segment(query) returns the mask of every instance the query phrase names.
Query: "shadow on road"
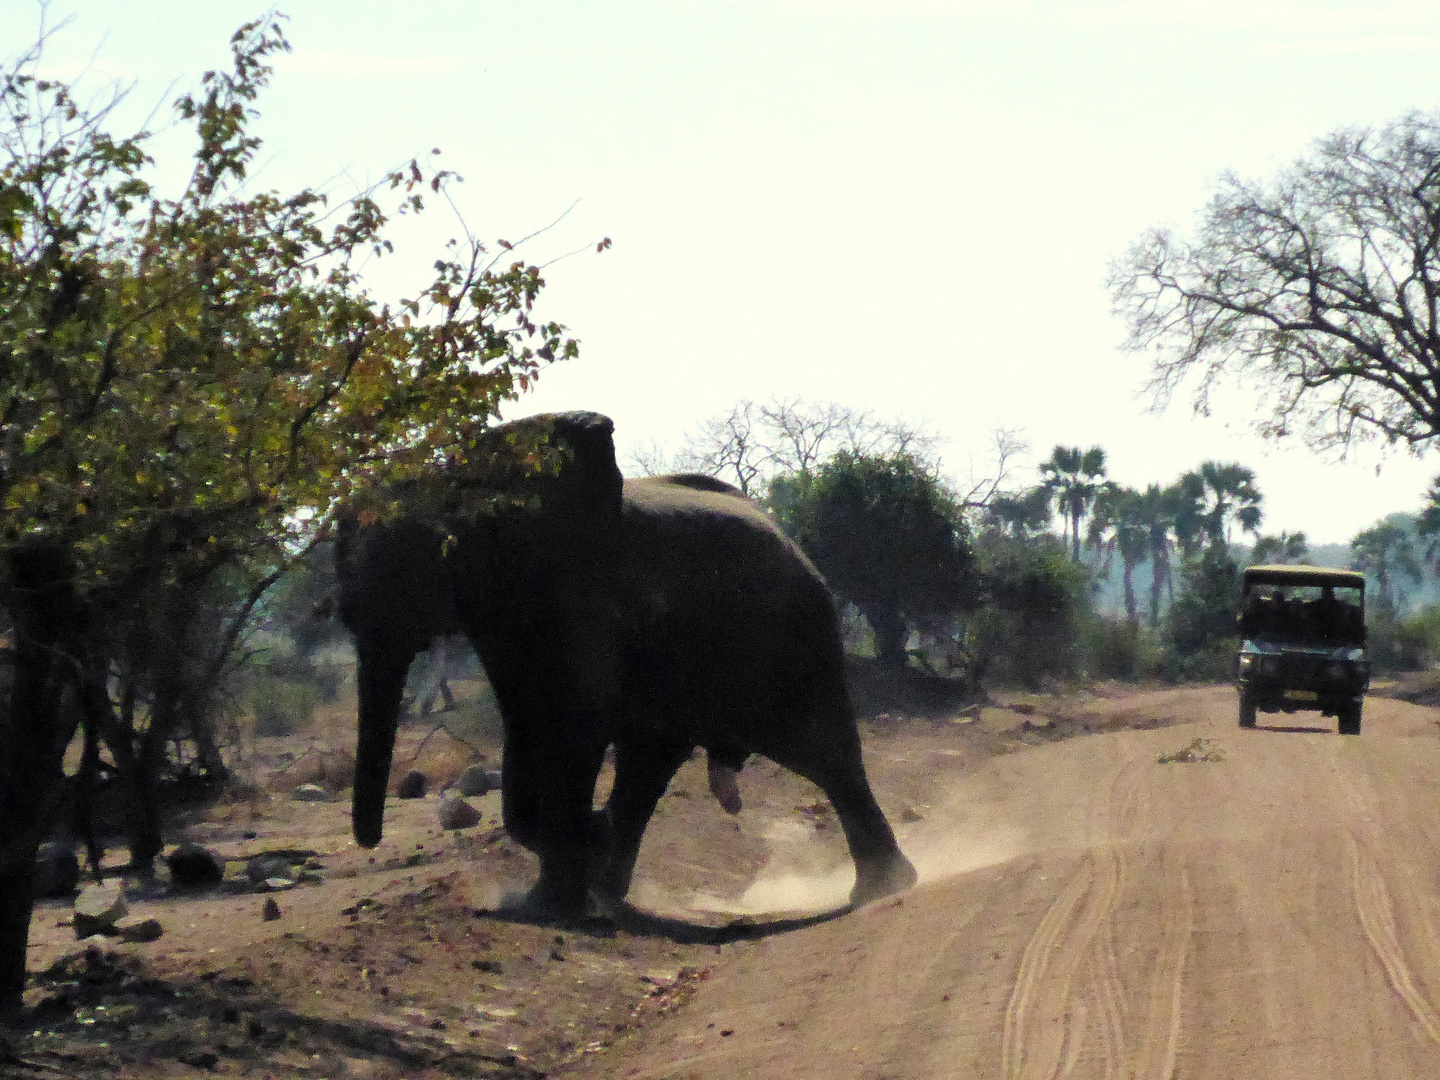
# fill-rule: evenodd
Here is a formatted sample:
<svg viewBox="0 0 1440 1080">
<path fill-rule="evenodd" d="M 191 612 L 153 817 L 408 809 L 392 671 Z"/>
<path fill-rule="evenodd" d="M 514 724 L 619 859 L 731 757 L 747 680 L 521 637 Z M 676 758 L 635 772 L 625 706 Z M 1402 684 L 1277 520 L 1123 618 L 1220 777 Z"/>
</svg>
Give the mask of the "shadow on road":
<svg viewBox="0 0 1440 1080">
<path fill-rule="evenodd" d="M 518 906 L 508 906 L 482 911 L 486 916 L 511 923 L 567 928 L 603 937 L 622 931 L 638 936 L 666 938 L 679 944 L 718 945 L 782 934 L 831 921 L 854 910 L 852 904 L 819 913 L 759 917 L 744 915 L 732 916 L 709 912 L 716 920 L 688 919 L 649 912 L 624 904 L 611 919 L 593 916 L 580 919 L 560 919 Z"/>
<path fill-rule="evenodd" d="M 1286 733 L 1335 733 L 1335 728 L 1327 726 L 1275 725 L 1257 723 L 1256 730 Z"/>
</svg>

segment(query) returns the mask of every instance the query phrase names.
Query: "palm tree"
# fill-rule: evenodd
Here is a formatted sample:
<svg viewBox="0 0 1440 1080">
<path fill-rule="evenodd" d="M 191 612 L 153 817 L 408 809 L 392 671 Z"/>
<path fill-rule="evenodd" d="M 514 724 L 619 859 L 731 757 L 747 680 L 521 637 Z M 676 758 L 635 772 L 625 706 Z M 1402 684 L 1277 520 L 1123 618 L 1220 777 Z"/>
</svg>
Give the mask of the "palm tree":
<svg viewBox="0 0 1440 1080">
<path fill-rule="evenodd" d="M 1019 493 L 1000 492 L 993 496 L 984 509 L 983 524 L 987 528 L 1018 539 L 1027 539 L 1044 530 L 1052 516 L 1051 502 L 1052 494 L 1050 489 L 1043 484 Z"/>
<path fill-rule="evenodd" d="M 1163 489 L 1157 484 L 1151 484 L 1137 497 L 1136 516 L 1143 523 L 1146 535 L 1147 554 L 1151 562 L 1151 574 L 1149 622 L 1152 627 L 1158 626 L 1161 593 L 1168 586 L 1173 591 L 1173 579 L 1171 571 L 1171 554 L 1176 544 L 1172 537 L 1175 527 L 1177 500 L 1174 487 Z"/>
<path fill-rule="evenodd" d="M 1252 565 L 1269 564 L 1286 564 L 1301 563 L 1309 557 L 1307 537 L 1304 532 L 1291 533 L 1283 531 L 1277 535 L 1263 535 L 1257 539 L 1252 549 L 1249 560 Z"/>
<path fill-rule="evenodd" d="M 1246 532 L 1255 533 L 1263 515 L 1259 505 L 1262 497 L 1256 485 L 1254 471 L 1238 463 L 1224 463 L 1212 460 L 1203 462 L 1199 471 L 1207 503 L 1204 521 L 1210 545 L 1228 549 L 1232 521 Z"/>
<path fill-rule="evenodd" d="M 1418 583 L 1422 573 L 1408 528 L 1391 517 L 1356 535 L 1351 542 L 1352 557 L 1351 566 L 1374 580 L 1377 606 L 1393 616 L 1405 599 L 1396 587 L 1396 577 L 1404 577 Z"/>
<path fill-rule="evenodd" d="M 1094 500 L 1089 536 L 1090 542 L 1100 550 L 1107 561 L 1116 552 L 1121 556 L 1125 606 L 1128 621 L 1138 623 L 1138 608 L 1133 583 L 1133 571 L 1150 551 L 1150 529 L 1145 514 L 1144 495 L 1136 490 L 1116 484 L 1105 484 Z"/>
<path fill-rule="evenodd" d="M 1040 465 L 1040 471 L 1045 477 L 1044 485 L 1055 497 L 1057 510 L 1066 521 L 1065 536 L 1071 541 L 1073 562 L 1080 562 L 1081 534 L 1081 522 L 1089 511 L 1100 489 L 1100 481 L 1105 475 L 1105 451 L 1097 445 L 1084 451 L 1078 447 L 1067 447 L 1056 445 L 1053 450 L 1051 457 Z"/>
<path fill-rule="evenodd" d="M 1426 504 L 1416 519 L 1415 533 L 1418 537 L 1427 541 L 1423 557 L 1431 566 L 1435 574 L 1440 575 L 1440 475 L 1432 481 L 1426 495 Z"/>
<path fill-rule="evenodd" d="M 1205 483 L 1198 472 L 1187 472 L 1163 491 L 1163 497 L 1178 551 L 1183 561 L 1187 562 L 1197 556 L 1203 547 L 1206 538 Z"/>
</svg>

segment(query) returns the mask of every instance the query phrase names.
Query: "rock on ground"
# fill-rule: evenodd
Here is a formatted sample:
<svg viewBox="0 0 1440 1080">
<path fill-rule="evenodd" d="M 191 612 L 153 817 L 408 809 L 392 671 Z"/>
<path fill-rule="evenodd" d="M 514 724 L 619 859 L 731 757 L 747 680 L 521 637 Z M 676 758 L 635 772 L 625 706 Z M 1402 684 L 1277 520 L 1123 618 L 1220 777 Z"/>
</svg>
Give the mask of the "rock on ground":
<svg viewBox="0 0 1440 1080">
<path fill-rule="evenodd" d="M 246 863 L 246 876 L 248 880 L 257 885 L 273 878 L 289 879 L 292 874 L 291 864 L 289 859 L 281 855 L 261 853 L 251 857 Z"/>
<path fill-rule="evenodd" d="M 322 787 L 313 783 L 306 783 L 298 786 L 291 792 L 291 799 L 295 801 L 310 802 L 330 802 L 330 794 Z"/>
<path fill-rule="evenodd" d="M 402 799 L 411 799 L 424 797 L 427 789 L 427 780 L 423 773 L 411 770 L 400 782 L 396 792 L 398 797 Z"/>
<path fill-rule="evenodd" d="M 183 843 L 166 856 L 166 863 L 170 871 L 172 884 L 178 889 L 184 890 L 204 888 L 220 884 L 224 875 L 224 865 L 216 855 L 204 846 L 193 843 Z"/>
<path fill-rule="evenodd" d="M 458 795 L 447 793 L 440 801 L 438 816 L 442 829 L 453 830 L 472 827 L 482 821 L 482 814 Z"/>
<path fill-rule="evenodd" d="M 35 898 L 52 898 L 68 896 L 77 887 L 80 877 L 79 862 L 73 850 L 65 844 L 54 842 L 42 843 L 37 851 L 33 893 Z"/>
<path fill-rule="evenodd" d="M 92 885 L 81 891 L 75 902 L 74 915 L 74 930 L 77 938 L 83 939 L 109 930 L 129 911 L 120 883 L 111 882 Z"/>
<path fill-rule="evenodd" d="M 482 796 L 493 790 L 498 790 L 501 785 L 499 773 L 487 769 L 481 764 L 475 764 L 466 768 L 454 782 L 453 787 L 461 796 L 470 797 Z"/>
<path fill-rule="evenodd" d="M 127 917 L 119 920 L 113 925 L 112 930 L 119 935 L 122 940 L 129 942 L 151 942 L 162 936 L 163 928 L 158 919 L 152 918 Z"/>
</svg>

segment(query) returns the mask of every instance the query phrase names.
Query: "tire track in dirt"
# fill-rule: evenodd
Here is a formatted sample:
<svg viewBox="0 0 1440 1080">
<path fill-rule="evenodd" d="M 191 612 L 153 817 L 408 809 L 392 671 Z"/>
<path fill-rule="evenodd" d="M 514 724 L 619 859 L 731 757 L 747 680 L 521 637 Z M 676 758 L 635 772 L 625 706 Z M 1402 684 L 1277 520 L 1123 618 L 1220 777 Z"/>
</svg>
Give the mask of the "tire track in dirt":
<svg viewBox="0 0 1440 1080">
<path fill-rule="evenodd" d="M 1440 1014 L 1417 981 L 1415 970 L 1406 954 L 1389 887 L 1376 852 L 1389 849 L 1375 796 L 1340 758 L 1339 747 L 1332 747 L 1330 764 L 1350 808 L 1351 827 L 1347 836 L 1351 883 L 1357 916 L 1372 951 L 1380 962 L 1391 987 L 1433 1042 L 1440 1046 Z M 1424 937 L 1431 969 L 1440 969 L 1440 958 L 1436 930 L 1423 911 L 1412 911 L 1412 921 L 1418 923 Z M 1423 895 L 1418 882 L 1404 880 L 1402 894 L 1408 897 Z"/>
<path fill-rule="evenodd" d="M 1079 864 L 1046 911 L 1023 950 L 1002 1027 L 1002 1071 L 1007 1080 L 1050 1080 L 1073 1073 L 1085 1055 L 1096 1027 L 1107 1079 L 1124 1063 L 1124 988 L 1119 976 L 1111 918 L 1122 891 L 1129 846 L 1125 843 L 1126 819 L 1133 810 L 1136 790 L 1133 758 L 1121 761 L 1090 807 L 1087 838 L 1090 843 Z"/>
<path fill-rule="evenodd" d="M 1194 895 L 1188 871 L 1182 863 L 1175 870 L 1179 885 L 1179 903 L 1164 905 L 1165 926 L 1162 949 L 1149 986 L 1144 1033 L 1137 1051 L 1138 1065 L 1128 1076 L 1158 1080 L 1170 1080 L 1175 1071 L 1182 1017 L 1181 997 L 1185 967 L 1189 954 L 1195 919 Z"/>
<path fill-rule="evenodd" d="M 1146 754 L 1134 754 L 1119 764 L 1090 808 L 1090 848 L 1044 914 L 1023 951 L 1002 1028 L 1002 1073 L 1007 1080 L 1055 1080 L 1074 1075 L 1093 1075 L 1109 1080 L 1168 1079 L 1174 1071 L 1181 1027 L 1181 992 L 1194 924 L 1194 896 L 1184 858 L 1166 845 L 1159 870 L 1137 864 L 1142 828 L 1151 821 L 1146 769 L 1154 763 Z M 1120 902 L 1130 893 L 1136 874 L 1156 875 L 1167 883 L 1152 962 L 1147 967 L 1138 987 L 1127 986 L 1125 968 L 1118 955 L 1117 938 L 1134 944 L 1133 930 L 1119 923 Z"/>
</svg>

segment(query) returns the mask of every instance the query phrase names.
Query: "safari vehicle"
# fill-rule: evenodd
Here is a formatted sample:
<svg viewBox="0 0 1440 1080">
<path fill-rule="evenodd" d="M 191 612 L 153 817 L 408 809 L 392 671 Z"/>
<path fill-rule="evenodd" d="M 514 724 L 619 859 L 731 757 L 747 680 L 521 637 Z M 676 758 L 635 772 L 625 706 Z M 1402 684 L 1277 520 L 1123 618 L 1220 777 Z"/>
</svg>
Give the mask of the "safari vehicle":
<svg viewBox="0 0 1440 1080">
<path fill-rule="evenodd" d="M 1245 569 L 1239 623 L 1242 642 L 1238 658 L 1239 726 L 1254 728 L 1258 711 L 1289 713 L 1303 709 L 1337 717 L 1339 734 L 1360 734 L 1363 699 L 1370 676 L 1364 617 L 1364 576 L 1358 572 L 1294 565 L 1261 565 Z"/>
</svg>

